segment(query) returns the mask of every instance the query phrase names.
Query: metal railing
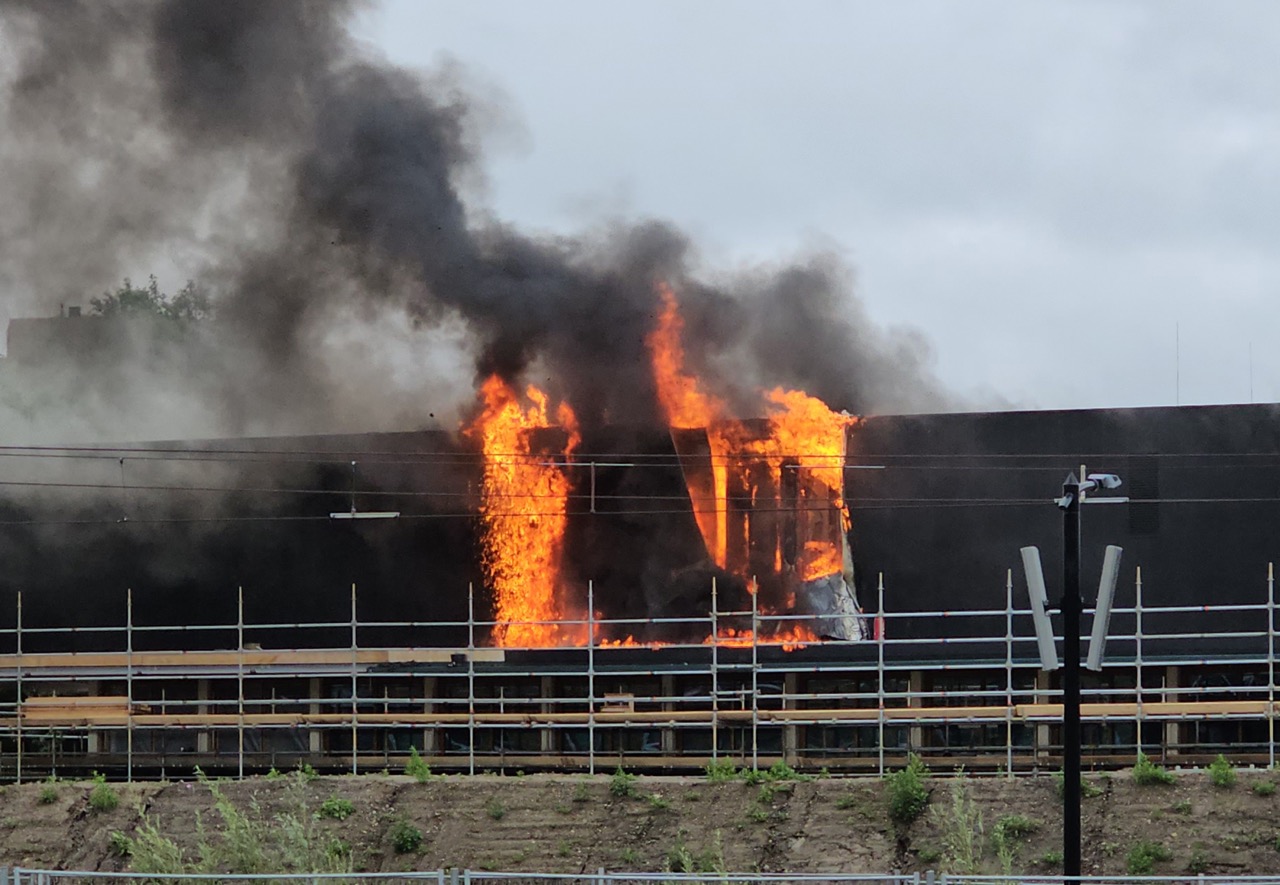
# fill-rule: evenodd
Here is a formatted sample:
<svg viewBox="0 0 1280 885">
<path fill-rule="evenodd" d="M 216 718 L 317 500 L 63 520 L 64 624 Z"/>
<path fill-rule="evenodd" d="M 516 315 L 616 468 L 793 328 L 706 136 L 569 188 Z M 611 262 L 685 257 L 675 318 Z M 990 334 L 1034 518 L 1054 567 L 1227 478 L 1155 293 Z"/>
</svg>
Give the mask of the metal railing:
<svg viewBox="0 0 1280 885">
<path fill-rule="evenodd" d="M 138 883 L 191 883 L 195 885 L 230 883 L 285 885 L 338 885 L 342 883 L 371 883 L 375 885 L 395 885 L 399 883 L 435 883 L 439 885 L 645 885 L 649 883 L 718 883 L 722 885 L 1033 885 L 1189 885 L 1280 885 L 1280 876 L 1254 875 L 1209 876 L 1201 874 L 1174 876 L 1087 875 L 1076 878 L 1048 875 L 951 875 L 943 873 L 877 874 L 816 873 L 812 874 L 627 872 L 601 870 L 593 873 L 546 873 L 478 871 L 458 869 L 391 873 L 282 874 L 168 874 L 59 870 L 0 867 L 0 882 L 10 885 L 134 885 Z"/>
<path fill-rule="evenodd" d="M 723 885 L 881 885 L 921 885 L 920 874 L 802 874 L 634 872 L 550 873 L 476 871 L 458 869 L 395 873 L 278 874 L 168 874 L 74 871 L 18 868 L 0 869 L 0 881 L 12 885 L 134 885 L 138 883 L 192 883 L 198 885 L 213 883 L 260 883 L 334 885 L 341 883 L 372 883 L 376 885 L 393 885 L 404 882 L 450 885 L 533 885 L 626 885 L 645 883 L 719 883 Z"/>
</svg>

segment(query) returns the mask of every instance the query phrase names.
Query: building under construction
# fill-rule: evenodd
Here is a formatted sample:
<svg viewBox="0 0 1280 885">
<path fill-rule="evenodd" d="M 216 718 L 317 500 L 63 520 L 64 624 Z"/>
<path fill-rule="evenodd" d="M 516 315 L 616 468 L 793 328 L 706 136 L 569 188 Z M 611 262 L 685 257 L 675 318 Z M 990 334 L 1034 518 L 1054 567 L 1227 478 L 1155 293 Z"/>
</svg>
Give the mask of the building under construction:
<svg viewBox="0 0 1280 885">
<path fill-rule="evenodd" d="M 1271 565 L 1280 545 L 1280 414 L 1273 405 L 1126 410 L 872 417 L 846 427 L 837 481 L 748 441 L 726 455 L 709 430 L 663 433 L 620 426 L 587 434 L 567 456 L 561 439 L 534 445 L 523 457 L 563 478 L 563 489 L 529 494 L 535 506 L 495 516 L 474 441 L 453 434 L 419 433 L 4 450 L 0 587 L 0 671 L 0 777 L 11 779 L 93 769 L 115 774 L 261 771 L 306 762 L 319 769 L 356 771 L 402 765 L 413 747 L 438 770 L 700 769 L 714 756 L 750 764 L 871 773 L 900 763 L 908 751 L 973 768 L 1056 768 L 1061 758 L 1057 677 L 1040 671 L 1017 549 L 1041 547 L 1053 602 L 1060 592 L 1061 516 L 1053 502 L 1068 471 L 1118 473 L 1129 501 L 1084 509 L 1084 575 L 1097 577 L 1105 544 L 1126 548 L 1104 670 L 1084 680 L 1086 763 L 1128 765 L 1137 752 L 1196 761 L 1223 751 L 1257 762 L 1275 762 L 1275 592 Z M 550 617 L 505 618 L 494 583 L 492 526 L 517 536 L 550 514 L 562 523 Z"/>
</svg>

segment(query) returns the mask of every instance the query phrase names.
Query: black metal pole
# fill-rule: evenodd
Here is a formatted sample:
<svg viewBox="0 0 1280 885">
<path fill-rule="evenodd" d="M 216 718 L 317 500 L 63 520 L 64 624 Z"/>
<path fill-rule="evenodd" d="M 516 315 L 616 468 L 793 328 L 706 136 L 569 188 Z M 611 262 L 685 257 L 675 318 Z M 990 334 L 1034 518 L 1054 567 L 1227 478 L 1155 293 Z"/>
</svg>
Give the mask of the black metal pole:
<svg viewBox="0 0 1280 885">
<path fill-rule="evenodd" d="M 1080 644 L 1082 607 L 1080 584 L 1080 484 L 1072 474 L 1063 487 L 1063 496 L 1067 503 L 1064 512 L 1063 534 L 1064 586 L 1061 608 L 1063 615 L 1063 704 L 1064 788 L 1063 867 L 1065 877 L 1081 876 L 1081 746 L 1080 723 Z"/>
</svg>

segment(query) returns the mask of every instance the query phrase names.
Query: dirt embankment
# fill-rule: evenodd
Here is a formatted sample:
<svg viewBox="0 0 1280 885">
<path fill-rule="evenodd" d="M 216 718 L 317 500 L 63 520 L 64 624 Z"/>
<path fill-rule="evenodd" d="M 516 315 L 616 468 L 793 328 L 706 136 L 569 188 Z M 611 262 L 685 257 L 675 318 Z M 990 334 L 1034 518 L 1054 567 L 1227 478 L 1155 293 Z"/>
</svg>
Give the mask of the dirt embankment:
<svg viewBox="0 0 1280 885">
<path fill-rule="evenodd" d="M 805 873 L 910 871 L 955 867 L 957 855 L 969 852 L 980 869 L 996 873 L 1003 868 L 992 841 L 999 820 L 1013 814 L 1032 821 L 1029 834 L 1013 838 L 1012 871 L 1044 874 L 1061 872 L 1061 803 L 1051 778 L 965 779 L 972 809 L 958 813 L 950 778 L 929 778 L 930 809 L 910 826 L 896 825 L 889 816 L 885 784 L 872 780 L 825 779 L 758 784 L 709 782 L 700 778 L 642 777 L 633 783 L 634 796 L 614 795 L 609 776 L 439 777 L 422 784 L 404 776 L 319 777 L 293 790 L 317 813 L 326 799 L 347 800 L 352 810 L 344 820 L 318 818 L 322 836 L 344 843 L 357 870 L 394 871 L 448 867 L 525 871 L 664 870 L 681 865 L 689 869 Z M 1280 772 L 1243 772 L 1232 788 L 1213 788 L 1204 772 L 1182 773 L 1172 786 L 1137 786 L 1127 771 L 1089 779 L 1098 793 L 1083 800 L 1084 863 L 1087 874 L 1124 874 L 1132 851 L 1143 842 L 1158 846 L 1155 873 L 1280 874 L 1280 797 L 1257 785 L 1280 780 Z M 0 789 L 0 864 L 116 871 L 130 865 L 113 833 L 136 835 L 143 814 L 188 851 L 198 842 L 198 817 L 212 830 L 219 820 L 208 785 L 183 783 L 113 785 L 121 800 L 115 810 L 97 811 L 90 806 L 91 783 L 13 785 Z M 241 809 L 257 804 L 264 819 L 277 812 L 291 778 L 220 783 L 224 795 Z M 415 851 L 397 852 L 392 833 L 406 824 L 423 837 Z"/>
</svg>

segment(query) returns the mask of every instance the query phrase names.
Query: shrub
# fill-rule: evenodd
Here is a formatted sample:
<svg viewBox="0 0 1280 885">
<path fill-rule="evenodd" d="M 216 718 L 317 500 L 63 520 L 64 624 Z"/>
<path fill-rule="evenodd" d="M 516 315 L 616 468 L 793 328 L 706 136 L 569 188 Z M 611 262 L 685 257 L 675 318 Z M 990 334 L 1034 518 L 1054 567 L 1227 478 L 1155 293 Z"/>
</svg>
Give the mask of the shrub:
<svg viewBox="0 0 1280 885">
<path fill-rule="evenodd" d="M 768 779 L 774 781 L 785 781 L 812 780 L 811 776 L 802 775 L 785 762 L 780 760 L 772 766 L 767 772 Z"/>
<path fill-rule="evenodd" d="M 928 774 L 928 769 L 917 755 L 910 753 L 907 766 L 888 777 L 889 812 L 892 819 L 900 824 L 908 824 L 918 819 L 925 809 L 929 800 L 929 795 L 923 780 Z"/>
<path fill-rule="evenodd" d="M 305 773 L 300 770 L 289 778 L 283 791 L 280 809 L 268 818 L 256 801 L 251 800 L 247 810 L 238 807 L 222 793 L 218 784 L 199 774 L 200 780 L 210 791 L 222 827 L 212 834 L 198 815 L 196 827 L 197 842 L 193 856 L 189 857 L 175 841 L 160 832 L 154 820 L 144 815 L 128 845 L 131 857 L 130 866 L 134 872 L 179 875 L 225 873 L 239 874 L 276 873 L 347 873 L 354 867 L 350 849 L 338 840 L 328 837 L 317 823 L 320 815 L 308 805 Z"/>
<path fill-rule="evenodd" d="M 338 820 L 344 820 L 354 812 L 354 805 L 350 800 L 335 796 L 330 796 L 321 803 L 318 813 L 320 817 Z"/>
<path fill-rule="evenodd" d="M 420 755 L 416 747 L 411 747 L 410 752 L 410 757 L 405 766 L 405 774 L 413 778 L 420 783 L 424 783 L 430 780 L 432 775 L 429 764 L 425 762 Z"/>
<path fill-rule="evenodd" d="M 992 844 L 1004 875 L 1011 875 L 1018 848 L 1018 841 L 1027 837 L 1039 829 L 1041 823 L 1023 815 L 1015 814 L 1007 814 L 998 819 L 992 831 Z"/>
<path fill-rule="evenodd" d="M 132 852 L 132 840 L 121 831 L 112 831 L 109 836 L 109 845 L 111 852 L 120 857 L 128 857 Z"/>
<path fill-rule="evenodd" d="M 638 794 L 635 784 L 637 779 L 636 775 L 626 772 L 619 766 L 612 777 L 609 788 L 611 795 L 621 798 L 635 798 Z"/>
<path fill-rule="evenodd" d="M 491 819 L 496 821 L 502 819 L 506 813 L 506 807 L 498 798 L 494 797 L 489 800 L 486 804 L 486 813 Z"/>
<path fill-rule="evenodd" d="M 1210 766 L 1209 771 L 1210 780 L 1214 787 L 1229 788 L 1235 785 L 1236 779 L 1236 772 L 1223 754 L 1219 754 Z"/>
<path fill-rule="evenodd" d="M 1253 785 L 1252 792 L 1256 795 L 1262 797 L 1270 796 L 1274 794 L 1276 790 L 1276 786 L 1274 782 L 1268 781 L 1261 781 Z"/>
<path fill-rule="evenodd" d="M 1187 863 L 1186 872 L 1197 875 L 1201 875 L 1208 872 L 1210 864 L 1207 853 L 1202 846 L 1198 845 L 1193 848 L 1192 853 Z"/>
<path fill-rule="evenodd" d="M 683 842 L 679 841 L 667 854 L 668 871 L 680 873 L 690 873 L 694 871 L 694 861 L 692 853 Z M 1277 844 L 1280 845 L 1280 839 Z"/>
<path fill-rule="evenodd" d="M 583 803 L 590 800 L 590 782 L 586 779 L 582 779 L 576 784 L 573 795 L 572 801 L 576 803 Z"/>
<path fill-rule="evenodd" d="M 669 800 L 656 793 L 648 795 L 648 800 L 650 807 L 656 810 L 662 810 L 669 809 L 671 804 Z"/>
<path fill-rule="evenodd" d="M 89 796 L 89 806 L 96 812 L 109 812 L 117 808 L 119 804 L 119 797 L 115 790 L 107 783 L 104 775 L 95 772 L 93 776 L 94 785 Z"/>
<path fill-rule="evenodd" d="M 994 830 L 1011 838 L 1026 838 L 1040 829 L 1040 822 L 1019 814 L 1010 814 L 1001 817 L 996 824 Z"/>
<path fill-rule="evenodd" d="M 961 771 L 952 781 L 950 791 L 952 800 L 947 808 L 934 808 L 933 813 L 941 825 L 944 852 L 950 871 L 963 875 L 977 874 L 983 851 L 984 822 L 981 810 L 977 808 L 970 794 L 966 778 Z M 1012 853 L 1007 857 L 1011 864 Z M 1002 843 L 1002 847 L 1008 847 L 1008 843 Z"/>
<path fill-rule="evenodd" d="M 668 853 L 668 871 L 679 873 L 698 874 L 714 873 L 722 875 L 726 872 L 721 831 L 716 829 L 712 844 L 695 854 L 680 840 Z"/>
<path fill-rule="evenodd" d="M 1173 773 L 1154 763 L 1144 753 L 1139 752 L 1136 764 L 1133 770 L 1133 777 L 1136 783 L 1141 786 L 1174 784 L 1176 778 Z"/>
<path fill-rule="evenodd" d="M 389 834 L 392 846 L 396 853 L 404 854 L 416 851 L 421 845 L 423 837 L 421 831 L 414 827 L 405 820 L 398 820 L 391 827 Z"/>
<path fill-rule="evenodd" d="M 739 773 L 736 765 L 731 759 L 713 759 L 707 763 L 705 771 L 708 781 L 715 783 L 722 783 L 735 780 Z"/>
<path fill-rule="evenodd" d="M 1168 860 L 1171 856 L 1169 850 L 1159 843 L 1147 841 L 1142 841 L 1135 845 L 1130 851 L 1127 857 L 1127 874 L 1136 876 L 1149 875 L 1153 872 L 1155 863 Z"/>
<path fill-rule="evenodd" d="M 295 776 L 304 782 L 310 782 L 315 780 L 319 775 L 310 763 L 299 761 L 295 774 Z"/>
<path fill-rule="evenodd" d="M 38 798 L 39 804 L 54 804 L 58 799 L 58 791 L 56 787 L 50 784 L 46 784 L 42 788 Z"/>
<path fill-rule="evenodd" d="M 759 786 L 761 787 L 757 796 L 757 801 L 763 804 L 772 804 L 774 797 L 781 789 L 773 783 L 767 782 Z"/>
</svg>

